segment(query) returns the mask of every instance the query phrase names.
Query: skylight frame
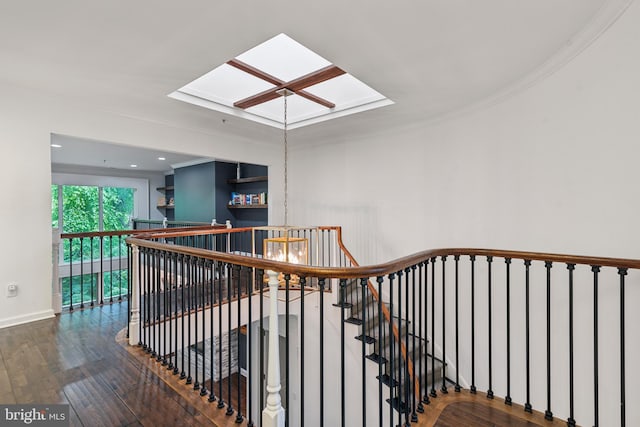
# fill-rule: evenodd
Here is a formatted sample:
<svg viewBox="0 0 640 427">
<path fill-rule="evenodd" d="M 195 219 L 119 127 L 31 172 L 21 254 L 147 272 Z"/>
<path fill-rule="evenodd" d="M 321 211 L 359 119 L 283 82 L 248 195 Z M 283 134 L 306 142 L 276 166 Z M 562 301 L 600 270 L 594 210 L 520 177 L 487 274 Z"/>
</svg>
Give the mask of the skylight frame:
<svg viewBox="0 0 640 427">
<path fill-rule="evenodd" d="M 244 109 L 235 107 L 234 103 L 268 90 L 275 89 L 275 85 L 228 64 L 224 63 L 167 96 L 175 99 L 281 129 L 284 128 L 283 97 L 278 98 Z M 323 106 L 296 94 L 288 97 L 287 128 L 293 129 L 336 118 L 392 104 L 394 102 L 348 73 L 339 76 L 305 88 L 305 92 L 316 95 L 336 105 L 332 108 Z M 331 65 L 329 61 L 282 33 L 239 55 L 235 59 L 243 62 L 286 83 Z M 357 100 L 344 97 L 346 93 L 357 94 Z"/>
</svg>

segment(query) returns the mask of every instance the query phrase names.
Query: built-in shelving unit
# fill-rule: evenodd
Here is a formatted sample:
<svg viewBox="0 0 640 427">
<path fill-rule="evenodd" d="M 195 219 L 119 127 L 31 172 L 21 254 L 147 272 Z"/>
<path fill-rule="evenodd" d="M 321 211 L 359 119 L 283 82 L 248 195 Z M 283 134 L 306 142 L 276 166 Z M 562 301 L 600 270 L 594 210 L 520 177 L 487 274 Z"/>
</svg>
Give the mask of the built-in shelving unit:
<svg viewBox="0 0 640 427">
<path fill-rule="evenodd" d="M 157 209 L 158 209 L 164 212 L 166 217 L 172 220 L 173 218 L 173 211 L 175 208 L 174 198 L 174 194 L 173 175 L 166 175 L 165 178 L 165 186 L 161 187 L 157 187 L 156 190 L 164 195 L 163 198 L 158 198 Z"/>
<path fill-rule="evenodd" d="M 268 208 L 268 204 L 252 204 L 250 205 L 229 205 L 228 208 L 231 209 L 264 209 Z"/>
<path fill-rule="evenodd" d="M 228 178 L 227 183 L 232 184 L 240 184 L 258 182 L 267 182 L 268 180 L 268 176 L 255 176 L 253 177 L 239 178 L 229 179 Z"/>
<path fill-rule="evenodd" d="M 226 176 L 223 178 L 229 193 L 226 194 L 226 204 L 225 208 L 221 208 L 221 212 L 226 212 L 234 226 L 243 227 L 260 226 L 268 224 L 268 168 L 262 165 L 248 164 L 244 163 L 234 164 L 227 163 Z M 217 216 L 223 218 L 225 213 L 222 213 Z"/>
<path fill-rule="evenodd" d="M 264 209 L 268 208 L 267 199 L 267 190 L 266 185 L 261 185 L 258 183 L 264 183 L 268 182 L 268 176 L 250 176 L 248 177 L 227 179 L 227 183 L 232 187 L 231 198 L 228 208 L 233 209 Z M 243 184 L 255 184 L 248 186 L 243 186 Z"/>
</svg>

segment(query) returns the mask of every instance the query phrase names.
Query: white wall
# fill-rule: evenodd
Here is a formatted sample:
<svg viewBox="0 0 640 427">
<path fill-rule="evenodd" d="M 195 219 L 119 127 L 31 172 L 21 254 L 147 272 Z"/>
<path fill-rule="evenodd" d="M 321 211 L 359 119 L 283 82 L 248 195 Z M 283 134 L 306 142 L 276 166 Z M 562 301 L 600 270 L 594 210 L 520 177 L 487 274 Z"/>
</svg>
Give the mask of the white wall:
<svg viewBox="0 0 640 427">
<path fill-rule="evenodd" d="M 46 97 L 28 89 L 0 84 L 3 95 L 0 100 L 0 154 L 4 162 L 0 177 L 4 185 L 2 219 L 0 226 L 3 242 L 0 248 L 0 327 L 52 316 L 51 303 L 51 255 L 50 190 L 51 181 L 50 138 L 51 132 L 144 147 L 151 147 L 163 150 L 174 150 L 178 147 L 185 153 L 264 164 L 280 168 L 281 159 L 273 154 L 268 142 L 262 141 L 254 143 L 227 136 L 190 131 L 173 126 L 134 119 L 92 109 L 88 106 L 63 97 Z M 19 290 L 16 298 L 6 299 L 6 287 L 9 282 L 18 282 Z M 277 176 L 270 185 L 280 186 Z"/>
<path fill-rule="evenodd" d="M 300 141 L 292 153 L 290 191 L 290 214 L 296 223 L 336 223 L 345 226 L 345 236 L 360 261 L 370 262 L 386 260 L 415 250 L 446 245 L 469 245 L 635 257 L 639 232 L 634 230 L 640 207 L 636 194 L 640 128 L 640 78 L 640 6 L 636 2 L 609 31 L 569 64 L 537 85 L 494 106 L 437 123 L 420 125 L 407 129 L 392 129 L 384 135 L 371 135 L 356 141 L 330 141 L 310 148 Z M 376 248 L 368 248 L 370 230 L 376 231 Z"/>
<path fill-rule="evenodd" d="M 331 140 L 321 145 L 307 146 L 300 141 L 292 151 L 289 209 L 293 224 L 342 224 L 346 243 L 360 264 L 386 261 L 420 250 L 439 247 L 482 247 L 620 257 L 639 258 L 637 221 L 640 216 L 638 192 L 640 147 L 640 5 L 636 1 L 614 26 L 566 66 L 539 83 L 496 104 L 449 118 L 351 141 Z M 615 309 L 618 288 L 602 286 L 601 350 L 617 348 L 617 315 Z M 592 358 L 586 343 L 576 368 L 580 396 L 579 408 L 587 413 L 578 423 L 590 424 Z M 617 375 L 603 375 L 600 396 L 608 402 L 601 405 L 601 421 L 605 424 L 617 425 Z M 554 367 L 554 373 L 566 377 L 567 330 L 564 324 L 554 331 L 554 352 L 563 365 Z M 631 308 L 640 291 L 637 271 L 628 288 L 635 295 L 629 298 L 627 324 L 636 324 L 637 316 Z M 583 294 L 578 308 L 582 325 L 590 325 L 591 296 Z M 554 394 L 554 405 L 558 416 L 566 417 L 567 395 Z M 534 408 L 544 410 L 544 386 L 540 383 L 535 384 Z M 618 369 L 615 352 L 599 365 L 614 373 Z M 537 323 L 544 320 L 543 304 L 537 304 L 531 318 Z M 536 348 L 536 367 L 544 370 L 544 347 Z M 640 423 L 640 412 L 627 406 L 630 424 Z M 627 356 L 640 352 L 638 340 L 628 340 Z M 638 380 L 634 362 L 629 364 L 628 385 Z M 505 349 L 504 334 L 498 334 L 494 339 L 494 349 Z M 579 338 L 585 344 L 591 332 L 587 327 Z M 552 305 L 566 304 L 564 292 Z M 493 314 L 497 322 L 504 317 L 502 308 Z M 493 384 L 504 384 L 504 378 L 497 377 Z M 580 285 L 589 286 L 588 273 Z M 502 292 L 495 294 L 496 300 L 504 301 Z M 522 397 L 522 387 L 518 384 L 517 397 Z M 523 360 L 518 352 L 517 368 Z"/>
</svg>

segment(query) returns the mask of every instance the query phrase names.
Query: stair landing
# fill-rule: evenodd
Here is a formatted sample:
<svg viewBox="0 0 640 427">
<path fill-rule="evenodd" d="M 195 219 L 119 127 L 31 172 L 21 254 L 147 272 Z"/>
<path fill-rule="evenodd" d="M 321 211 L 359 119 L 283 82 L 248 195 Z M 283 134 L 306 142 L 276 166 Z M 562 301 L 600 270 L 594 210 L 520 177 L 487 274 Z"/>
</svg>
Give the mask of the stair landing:
<svg viewBox="0 0 640 427">
<path fill-rule="evenodd" d="M 556 418 L 550 421 L 544 418 L 544 414 L 539 412 L 527 413 L 522 405 L 514 404 L 510 406 L 504 404 L 503 399 L 498 398 L 488 399 L 484 393 L 473 394 L 465 389 L 458 393 L 452 392 L 445 395 L 440 394 L 437 398 L 432 398 L 430 404 L 425 406 L 425 413 L 419 415 L 419 422 L 413 425 L 424 427 L 457 427 L 461 426 L 488 427 L 535 427 L 539 426 L 546 427 L 566 426 L 566 421 Z"/>
</svg>

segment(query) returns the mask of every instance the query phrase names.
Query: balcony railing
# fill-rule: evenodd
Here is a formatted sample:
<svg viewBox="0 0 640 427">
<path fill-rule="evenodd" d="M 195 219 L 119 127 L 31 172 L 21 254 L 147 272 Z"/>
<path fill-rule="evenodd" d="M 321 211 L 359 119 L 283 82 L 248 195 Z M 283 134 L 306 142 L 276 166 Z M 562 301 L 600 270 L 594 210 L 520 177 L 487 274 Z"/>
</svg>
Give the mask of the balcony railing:
<svg viewBox="0 0 640 427">
<path fill-rule="evenodd" d="M 164 230 L 160 229 L 129 230 L 77 233 L 60 233 L 54 229 L 53 238 L 53 262 L 54 274 L 53 293 L 56 312 L 66 309 L 72 311 L 77 308 L 91 307 L 122 300 L 128 296 L 130 256 L 125 238 L 144 232 L 145 233 Z M 171 228 L 176 230 L 195 229 L 201 230 L 226 229 L 226 225 L 212 226 L 192 223 L 182 228 Z"/>
<path fill-rule="evenodd" d="M 501 401 L 507 406 L 521 405 L 524 412 L 540 412 L 548 419 L 565 419 L 568 425 L 639 425 L 640 409 L 626 403 L 640 399 L 640 392 L 626 385 L 637 383 L 640 372 L 628 363 L 639 348 L 640 338 L 628 327 L 639 322 L 640 316 L 631 304 L 640 297 L 638 260 L 481 249 L 442 249 L 426 251 L 378 265 L 359 267 L 342 244 L 338 226 L 295 230 L 310 241 L 311 252 L 307 266 L 265 259 L 261 244 L 274 230 L 249 229 L 152 233 L 127 239 L 132 248 L 130 344 L 139 346 L 206 399 L 241 424 L 270 426 L 281 421 L 290 426 L 384 426 L 409 425 L 427 412 L 435 398 L 465 391 Z"/>
</svg>

